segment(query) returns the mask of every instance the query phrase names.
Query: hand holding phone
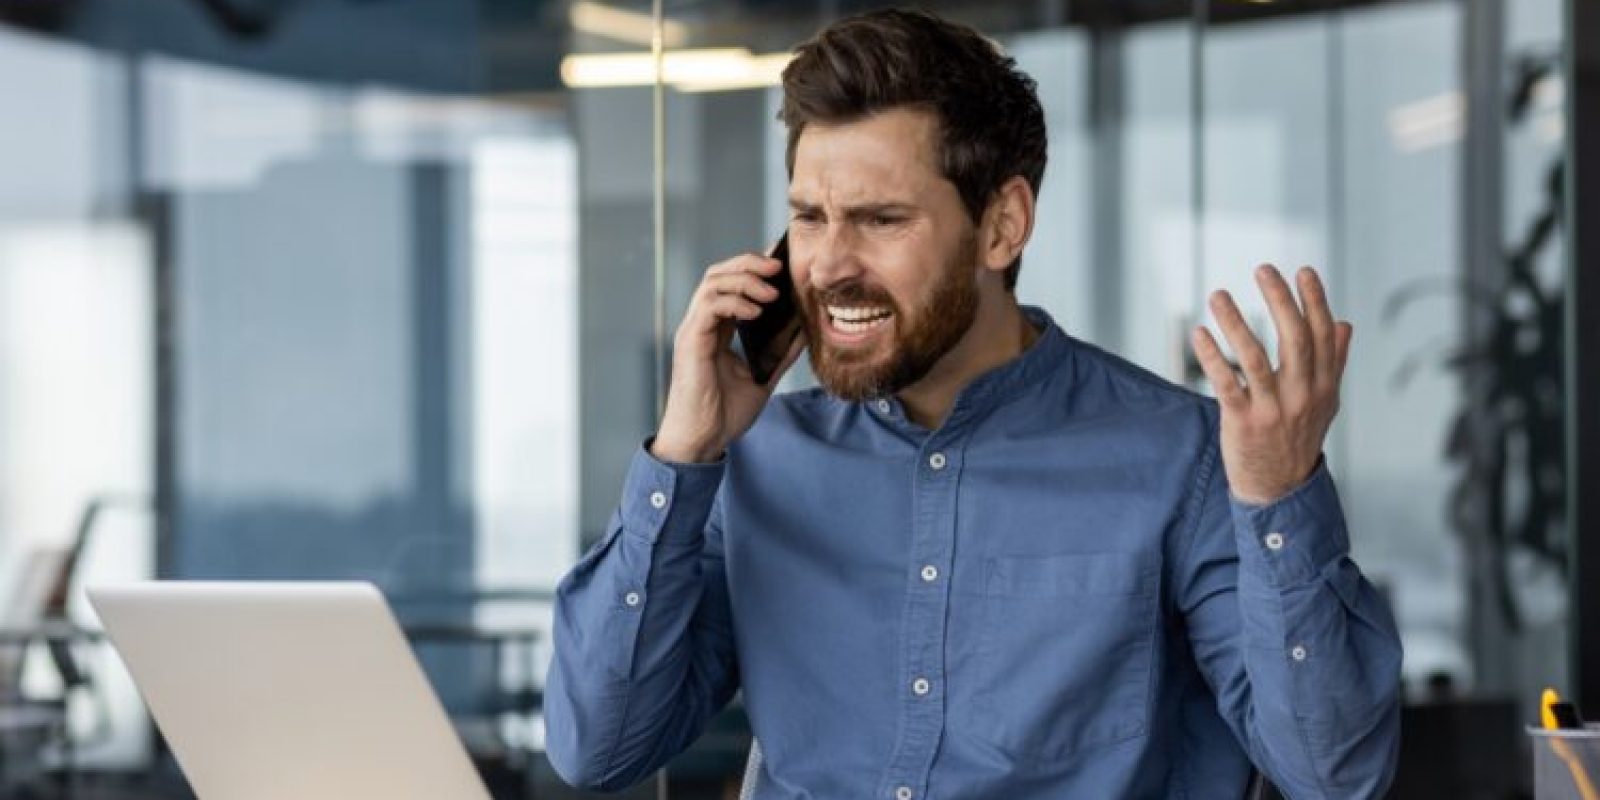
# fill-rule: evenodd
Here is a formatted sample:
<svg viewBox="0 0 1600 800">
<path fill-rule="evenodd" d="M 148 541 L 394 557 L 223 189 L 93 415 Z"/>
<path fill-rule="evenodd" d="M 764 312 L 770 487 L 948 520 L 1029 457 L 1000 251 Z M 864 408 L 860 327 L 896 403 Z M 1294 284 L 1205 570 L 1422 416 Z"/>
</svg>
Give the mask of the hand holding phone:
<svg viewBox="0 0 1600 800">
<path fill-rule="evenodd" d="M 709 267 L 696 290 L 675 338 L 671 383 L 663 416 L 650 450 L 658 459 L 683 463 L 711 462 L 755 421 L 772 394 L 775 378 L 803 352 L 803 331 L 792 280 L 788 272 L 786 239 L 781 239 L 768 257 L 746 253 Z"/>
</svg>

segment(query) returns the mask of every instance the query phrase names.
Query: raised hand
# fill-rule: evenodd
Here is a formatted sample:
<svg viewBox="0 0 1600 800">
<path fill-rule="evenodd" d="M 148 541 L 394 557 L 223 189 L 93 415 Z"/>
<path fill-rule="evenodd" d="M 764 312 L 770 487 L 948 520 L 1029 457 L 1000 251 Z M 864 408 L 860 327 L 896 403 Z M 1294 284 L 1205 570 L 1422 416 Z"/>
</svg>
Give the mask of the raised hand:
<svg viewBox="0 0 1600 800">
<path fill-rule="evenodd" d="M 1339 408 L 1339 391 L 1353 330 L 1349 322 L 1334 320 L 1322 282 L 1314 269 L 1305 266 L 1297 272 L 1300 304 L 1282 275 L 1269 264 L 1256 269 L 1256 278 L 1266 300 L 1278 334 L 1279 362 L 1276 371 L 1265 349 L 1251 331 L 1229 293 L 1219 290 L 1210 295 L 1210 306 L 1241 367 L 1237 373 L 1227 361 L 1209 330 L 1202 326 L 1193 332 L 1193 346 L 1199 362 L 1215 390 L 1221 409 L 1221 448 L 1230 489 L 1237 499 L 1260 505 L 1281 498 L 1305 481 L 1316 468 L 1326 435 Z"/>
</svg>

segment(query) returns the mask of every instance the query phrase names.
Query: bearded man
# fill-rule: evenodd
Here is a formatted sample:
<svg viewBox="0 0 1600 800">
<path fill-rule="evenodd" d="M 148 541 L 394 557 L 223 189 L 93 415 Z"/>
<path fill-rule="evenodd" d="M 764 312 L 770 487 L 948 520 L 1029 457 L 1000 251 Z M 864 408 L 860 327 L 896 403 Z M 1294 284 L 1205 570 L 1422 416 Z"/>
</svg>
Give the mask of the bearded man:
<svg viewBox="0 0 1600 800">
<path fill-rule="evenodd" d="M 1333 317 L 1317 274 L 1304 268 L 1290 282 L 1268 266 L 1257 274 L 1282 344 L 1276 366 L 1226 293 L 1213 293 L 1210 306 L 1241 364 L 1237 373 L 1204 328 L 1192 343 L 1218 397 L 1208 400 L 1065 334 L 1043 310 L 1019 305 L 1014 290 L 1046 160 L 1046 129 L 1033 82 L 979 33 L 924 13 L 887 11 L 841 20 L 802 45 L 784 74 L 781 118 L 788 127 L 790 265 L 804 327 L 780 372 L 807 350 L 820 387 L 773 397 L 729 347 L 734 323 L 761 315 L 780 263 L 752 253 L 709 267 L 677 332 L 668 402 L 658 430 L 636 453 L 608 533 L 560 583 L 547 696 L 547 747 L 553 765 L 569 783 L 617 790 L 642 780 L 686 747 L 739 690 L 764 757 L 753 779 L 757 800 L 1057 800 L 1061 798 L 1239 798 L 1255 769 L 1291 798 L 1377 798 L 1391 781 L 1398 746 L 1400 644 L 1388 609 L 1351 560 L 1343 515 L 1321 453 L 1350 347 L 1351 326 Z"/>
</svg>

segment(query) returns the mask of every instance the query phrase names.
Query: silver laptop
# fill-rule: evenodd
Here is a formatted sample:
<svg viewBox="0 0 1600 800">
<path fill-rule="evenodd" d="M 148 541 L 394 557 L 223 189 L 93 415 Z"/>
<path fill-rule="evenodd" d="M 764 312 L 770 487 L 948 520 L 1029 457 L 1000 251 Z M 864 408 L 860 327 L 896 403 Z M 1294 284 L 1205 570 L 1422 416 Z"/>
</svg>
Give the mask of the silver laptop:
<svg viewBox="0 0 1600 800">
<path fill-rule="evenodd" d="M 152 582 L 90 588 L 88 595 L 199 800 L 349 800 L 360 797 L 393 800 L 489 799 L 489 795 L 381 594 L 367 583 Z"/>
</svg>

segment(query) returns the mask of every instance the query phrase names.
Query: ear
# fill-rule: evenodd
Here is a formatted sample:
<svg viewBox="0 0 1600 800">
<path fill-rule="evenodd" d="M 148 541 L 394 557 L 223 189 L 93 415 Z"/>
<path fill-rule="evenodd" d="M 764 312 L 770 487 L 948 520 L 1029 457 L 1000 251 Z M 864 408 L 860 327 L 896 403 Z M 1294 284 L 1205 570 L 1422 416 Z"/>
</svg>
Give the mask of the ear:
<svg viewBox="0 0 1600 800">
<path fill-rule="evenodd" d="M 1019 175 L 1011 177 L 992 195 L 979 230 L 980 263 L 986 269 L 1002 273 L 1019 257 L 1032 232 L 1035 219 L 1035 196 L 1026 179 Z"/>
</svg>

